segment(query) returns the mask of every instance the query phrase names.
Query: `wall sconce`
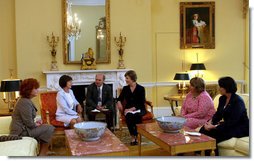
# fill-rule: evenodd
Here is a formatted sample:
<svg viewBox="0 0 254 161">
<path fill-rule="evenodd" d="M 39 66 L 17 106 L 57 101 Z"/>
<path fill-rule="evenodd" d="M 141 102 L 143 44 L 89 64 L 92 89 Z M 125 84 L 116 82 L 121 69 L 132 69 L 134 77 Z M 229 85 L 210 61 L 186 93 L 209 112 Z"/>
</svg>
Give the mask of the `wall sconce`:
<svg viewBox="0 0 254 161">
<path fill-rule="evenodd" d="M 121 35 L 121 31 L 120 34 L 120 35 L 117 41 L 116 37 L 114 37 L 114 40 L 116 44 L 119 48 L 118 53 L 119 51 L 119 54 L 118 67 L 116 68 L 121 69 L 125 69 L 125 67 L 123 57 L 124 50 L 123 49 L 124 46 L 126 41 L 126 37 L 124 37 Z"/>
<path fill-rule="evenodd" d="M 189 76 L 189 74 L 187 73 L 176 73 L 174 77 L 174 80 L 179 80 L 180 82 L 178 84 L 178 88 L 181 92 L 182 91 L 181 97 L 183 97 L 185 93 L 185 92 L 187 89 L 185 82 L 185 81 L 190 79 Z M 182 86 L 181 84 L 182 81 Z"/>
<path fill-rule="evenodd" d="M 194 63 L 193 65 L 192 63 L 190 70 L 196 70 L 197 72 L 195 76 L 197 77 L 201 77 L 202 79 L 203 75 L 203 74 L 198 71 L 202 70 L 206 70 L 206 68 L 204 64 L 202 63 Z"/>
<path fill-rule="evenodd" d="M 49 46 L 53 49 L 49 50 L 51 51 L 51 56 L 52 54 L 53 60 L 51 62 L 51 70 L 53 71 L 57 71 L 58 69 L 56 58 L 56 51 L 57 53 L 56 48 L 59 41 L 59 37 L 58 36 L 54 36 L 53 31 L 51 37 L 47 36 L 47 40 L 49 44 Z"/>
<path fill-rule="evenodd" d="M 3 101 L 6 103 L 8 103 L 8 107 L 10 113 L 11 112 L 14 110 L 14 106 L 19 97 L 19 90 L 21 82 L 21 80 L 19 79 L 6 79 L 1 81 L 1 92 L 3 92 Z"/>
</svg>

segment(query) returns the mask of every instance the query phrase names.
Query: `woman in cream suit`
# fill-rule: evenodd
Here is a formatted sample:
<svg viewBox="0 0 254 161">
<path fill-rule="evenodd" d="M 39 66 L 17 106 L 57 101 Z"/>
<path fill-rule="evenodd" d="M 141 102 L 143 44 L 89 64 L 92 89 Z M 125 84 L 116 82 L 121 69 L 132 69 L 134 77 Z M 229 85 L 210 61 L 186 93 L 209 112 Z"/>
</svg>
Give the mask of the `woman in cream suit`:
<svg viewBox="0 0 254 161">
<path fill-rule="evenodd" d="M 81 106 L 76 99 L 71 89 L 72 83 L 72 79 L 70 76 L 64 75 L 62 76 L 61 76 L 59 80 L 59 84 L 62 89 L 57 93 L 57 103 L 56 120 L 59 121 L 64 122 L 65 127 L 69 126 L 72 128 L 75 123 L 82 122 L 83 120 L 81 116 L 82 112 L 82 108 Z"/>
</svg>

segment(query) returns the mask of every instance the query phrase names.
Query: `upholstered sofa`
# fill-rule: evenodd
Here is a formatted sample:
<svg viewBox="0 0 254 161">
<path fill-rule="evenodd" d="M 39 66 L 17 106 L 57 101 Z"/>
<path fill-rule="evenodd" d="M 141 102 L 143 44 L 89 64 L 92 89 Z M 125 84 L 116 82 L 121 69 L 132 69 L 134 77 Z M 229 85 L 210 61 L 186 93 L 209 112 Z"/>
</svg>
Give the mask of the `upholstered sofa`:
<svg viewBox="0 0 254 161">
<path fill-rule="evenodd" d="M 21 137 L 23 138 L 19 140 L 15 140 L 0 142 L 0 156 L 37 156 L 39 150 L 38 147 L 38 143 L 34 138 L 28 137 Z M 9 126 L 11 122 L 11 116 L 7 116 L 3 117 L 0 117 L 0 136 L 3 135 L 8 135 L 10 131 L 9 130 Z"/>
<path fill-rule="evenodd" d="M 224 156 L 249 156 L 249 137 L 243 137 L 241 138 L 232 138 L 228 140 L 221 142 L 218 145 L 219 155 Z M 249 95 L 247 94 L 239 94 L 239 93 L 237 94 L 243 98 L 243 100 L 244 100 L 248 115 L 249 117 Z M 219 99 L 220 95 L 217 95 L 214 99 L 214 105 L 216 109 L 218 107 Z"/>
</svg>

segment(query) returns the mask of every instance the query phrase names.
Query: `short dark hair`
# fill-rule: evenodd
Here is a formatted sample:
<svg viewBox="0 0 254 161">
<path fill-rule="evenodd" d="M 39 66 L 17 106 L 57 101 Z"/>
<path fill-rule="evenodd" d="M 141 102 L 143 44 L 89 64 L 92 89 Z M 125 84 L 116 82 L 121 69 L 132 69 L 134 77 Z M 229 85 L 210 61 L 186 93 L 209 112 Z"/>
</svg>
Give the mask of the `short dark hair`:
<svg viewBox="0 0 254 161">
<path fill-rule="evenodd" d="M 191 79 L 190 82 L 191 86 L 193 86 L 196 90 L 199 94 L 200 93 L 204 91 L 205 89 L 205 83 L 203 79 L 198 77 L 195 77 Z"/>
<path fill-rule="evenodd" d="M 20 87 L 20 95 L 24 98 L 30 98 L 32 90 L 34 89 L 38 89 L 40 85 L 39 86 L 39 82 L 35 79 L 33 78 L 30 78 L 23 80 Z"/>
<path fill-rule="evenodd" d="M 71 77 L 67 75 L 62 75 L 59 80 L 59 86 L 62 88 L 66 87 L 68 81 L 72 81 L 72 77 Z"/>
<path fill-rule="evenodd" d="M 126 72 L 124 76 L 127 77 L 125 76 L 129 76 L 132 81 L 136 82 L 137 80 L 137 75 L 135 71 L 134 70 L 130 70 Z"/>
<path fill-rule="evenodd" d="M 237 89 L 237 85 L 234 79 L 228 76 L 224 77 L 221 77 L 218 81 L 218 83 L 220 87 L 225 89 L 227 93 L 236 93 Z"/>
</svg>

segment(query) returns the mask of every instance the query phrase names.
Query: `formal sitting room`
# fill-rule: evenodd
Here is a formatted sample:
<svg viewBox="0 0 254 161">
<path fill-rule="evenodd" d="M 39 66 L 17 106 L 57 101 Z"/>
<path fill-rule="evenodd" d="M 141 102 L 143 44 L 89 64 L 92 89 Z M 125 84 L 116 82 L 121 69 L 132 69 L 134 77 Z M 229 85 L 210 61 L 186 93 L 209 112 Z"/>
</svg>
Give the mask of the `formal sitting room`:
<svg viewBox="0 0 254 161">
<path fill-rule="evenodd" d="M 238 157 L 249 158 L 251 154 L 249 123 L 251 119 L 249 95 L 250 91 L 250 8 L 249 0 L 0 0 L 0 82 L 0 156 L 18 156 L 22 157 L 35 156 L 53 157 L 57 156 L 100 157 L 105 156 L 109 157 L 138 158 L 154 156 L 167 159 L 172 156 L 176 158 L 193 157 Z"/>
</svg>

